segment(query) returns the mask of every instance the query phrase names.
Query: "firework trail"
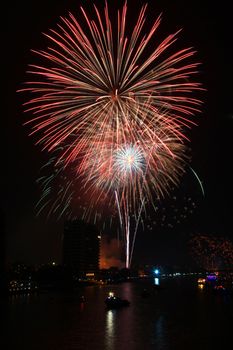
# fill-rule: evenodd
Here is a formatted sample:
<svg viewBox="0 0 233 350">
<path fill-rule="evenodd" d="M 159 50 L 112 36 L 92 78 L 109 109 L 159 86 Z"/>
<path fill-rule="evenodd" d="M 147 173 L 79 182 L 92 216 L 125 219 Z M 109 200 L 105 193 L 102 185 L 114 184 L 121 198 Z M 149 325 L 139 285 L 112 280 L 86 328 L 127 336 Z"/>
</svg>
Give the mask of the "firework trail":
<svg viewBox="0 0 233 350">
<path fill-rule="evenodd" d="M 25 110 L 34 116 L 27 122 L 32 128 L 31 135 L 38 134 L 37 142 L 45 151 L 54 152 L 62 145 L 66 145 L 57 159 L 55 167 L 59 166 L 61 172 L 70 166 L 75 169 L 76 176 L 83 191 L 91 193 L 90 208 L 97 207 L 103 198 L 114 204 L 121 215 L 127 238 L 127 260 L 128 268 L 130 259 L 129 237 L 130 217 L 141 212 L 141 206 L 153 201 L 154 193 L 158 199 L 168 192 L 171 185 L 177 185 L 183 173 L 186 161 L 185 148 L 186 135 L 184 130 L 196 124 L 192 118 L 199 110 L 202 101 L 192 96 L 196 91 L 201 89 L 200 84 L 191 78 L 197 73 L 198 63 L 188 62 L 195 52 L 191 47 L 169 54 L 168 50 L 176 42 L 179 31 L 168 36 L 156 47 L 153 43 L 153 38 L 161 22 L 161 15 L 157 18 L 148 33 L 143 34 L 147 4 L 142 7 L 133 29 L 130 33 L 127 27 L 127 3 L 117 14 L 117 27 L 113 28 L 109 15 L 108 6 L 106 2 L 103 16 L 94 4 L 95 18 L 91 19 L 81 6 L 81 11 L 86 25 L 82 27 L 72 13 L 66 18 L 62 18 L 56 29 L 45 35 L 50 42 L 47 50 L 33 51 L 48 63 L 44 66 L 32 64 L 28 72 L 34 76 L 34 80 L 29 81 L 23 91 L 31 93 L 32 97 L 25 105 Z M 56 212 L 57 208 L 56 203 L 51 210 Z M 60 195 L 66 190 L 62 189 Z"/>
</svg>

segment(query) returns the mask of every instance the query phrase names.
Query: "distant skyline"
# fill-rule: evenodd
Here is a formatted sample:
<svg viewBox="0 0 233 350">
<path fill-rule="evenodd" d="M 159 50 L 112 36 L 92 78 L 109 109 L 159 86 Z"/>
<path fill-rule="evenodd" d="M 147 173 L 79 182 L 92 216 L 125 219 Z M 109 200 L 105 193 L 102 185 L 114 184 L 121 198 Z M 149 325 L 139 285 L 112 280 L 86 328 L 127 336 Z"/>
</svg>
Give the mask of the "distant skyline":
<svg viewBox="0 0 233 350">
<path fill-rule="evenodd" d="M 171 194 L 171 198 L 160 204 L 161 216 L 151 214 L 143 232 L 141 228 L 138 233 L 135 249 L 135 260 L 149 262 L 157 259 L 165 264 L 186 262 L 185 246 L 189 233 L 201 233 L 226 236 L 233 240 L 232 171 L 233 131 L 233 53 L 230 18 L 230 6 L 226 0 L 216 7 L 210 0 L 204 2 L 192 1 L 188 3 L 182 0 L 177 0 L 175 4 L 168 1 L 148 1 L 148 15 L 149 21 L 163 11 L 162 22 L 159 33 L 163 37 L 183 27 L 177 43 L 178 48 L 193 46 L 197 53 L 197 59 L 201 62 L 199 78 L 206 90 L 203 94 L 203 112 L 196 117 L 198 125 L 190 133 L 192 161 L 191 165 L 197 171 L 205 190 L 204 199 L 197 182 L 192 175 L 185 176 L 181 183 L 180 189 Z M 66 16 L 70 10 L 74 14 L 80 13 L 78 8 L 81 4 L 88 9 L 89 1 L 44 1 L 29 3 L 25 1 L 14 4 L 9 4 L 7 21 L 4 34 L 8 40 L 7 55 L 8 59 L 7 70 L 8 77 L 7 88 L 7 107 L 3 114 L 4 128 L 6 165 L 2 174 L 2 187 L 1 206 L 5 220 L 7 247 L 7 261 L 17 260 L 32 263 L 61 260 L 63 221 L 56 222 L 55 218 L 36 217 L 34 208 L 40 194 L 36 181 L 41 167 L 48 159 L 46 152 L 42 153 L 32 137 L 28 137 L 28 128 L 22 125 L 28 116 L 24 115 L 22 104 L 25 100 L 16 92 L 28 78 L 26 74 L 27 66 L 34 58 L 31 49 L 43 49 L 47 43 L 41 32 L 46 32 L 51 28 L 55 28 L 60 16 Z M 188 218 L 184 218 L 174 224 L 174 215 L 170 206 L 174 195 L 178 200 L 171 205 L 178 208 L 179 215 L 184 215 L 181 210 L 189 197 L 195 204 L 195 208 Z M 144 2 L 139 0 L 128 0 L 128 10 L 132 17 Z M 162 207 L 165 208 L 167 222 L 172 222 L 173 227 L 162 226 Z M 121 7 L 123 1 L 111 1 L 111 8 Z M 116 233 L 109 232 L 109 238 L 115 248 Z M 98 0 L 94 2 L 103 9 L 104 1 Z M 118 259 L 117 252 L 113 247 L 112 259 Z"/>
</svg>

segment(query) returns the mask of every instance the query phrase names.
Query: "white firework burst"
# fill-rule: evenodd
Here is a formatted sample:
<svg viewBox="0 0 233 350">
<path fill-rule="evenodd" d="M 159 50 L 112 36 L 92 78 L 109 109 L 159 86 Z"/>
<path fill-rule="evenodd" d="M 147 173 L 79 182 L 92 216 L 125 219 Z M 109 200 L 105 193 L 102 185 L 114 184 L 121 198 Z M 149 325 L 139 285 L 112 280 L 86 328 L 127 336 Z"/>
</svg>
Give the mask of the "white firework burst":
<svg viewBox="0 0 233 350">
<path fill-rule="evenodd" d="M 125 145 L 123 146 L 119 149 L 115 151 L 113 158 L 113 167 L 116 172 L 120 175 L 122 176 L 126 176 L 130 175 L 131 176 L 134 174 L 142 174 L 145 167 L 145 158 L 143 153 L 141 149 L 136 145 L 129 144 L 131 145 Z"/>
</svg>

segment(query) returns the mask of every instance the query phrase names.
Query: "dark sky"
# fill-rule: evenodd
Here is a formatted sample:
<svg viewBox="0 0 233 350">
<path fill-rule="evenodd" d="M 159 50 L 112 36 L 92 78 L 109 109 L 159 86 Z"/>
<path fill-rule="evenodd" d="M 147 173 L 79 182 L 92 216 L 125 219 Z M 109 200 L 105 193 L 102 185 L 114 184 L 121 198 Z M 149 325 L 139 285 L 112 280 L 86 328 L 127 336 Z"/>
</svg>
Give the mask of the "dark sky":
<svg viewBox="0 0 233 350">
<path fill-rule="evenodd" d="M 144 262 L 151 262 L 157 258 L 161 263 L 182 262 L 184 243 L 189 232 L 196 232 L 226 236 L 233 239 L 232 219 L 233 215 L 232 195 L 233 107 L 233 54 L 231 14 L 230 3 L 224 0 L 215 4 L 211 1 L 159 0 L 161 1 L 148 1 L 148 23 L 163 11 L 163 19 L 159 32 L 163 37 L 183 27 L 177 44 L 180 48 L 192 46 L 197 50 L 197 58 L 201 63 L 199 79 L 207 90 L 202 97 L 204 101 L 203 111 L 197 118 L 199 126 L 191 131 L 192 166 L 197 172 L 202 181 L 205 191 L 204 199 L 200 194 L 200 189 L 193 178 L 184 181 L 177 196 L 180 207 L 185 206 L 185 202 L 190 196 L 195 204 L 194 213 L 180 223 L 168 229 L 158 225 L 151 230 L 149 226 L 139 232 L 134 256 Z M 5 228 L 7 240 L 7 261 L 21 260 L 30 263 L 39 263 L 54 260 L 58 261 L 61 257 L 61 235 L 64 224 L 51 219 L 47 221 L 44 217 L 36 218 L 34 208 L 39 192 L 35 182 L 40 168 L 49 157 L 33 144 L 35 140 L 27 136 L 28 130 L 22 125 L 26 117 L 22 112 L 22 104 L 25 100 L 15 92 L 27 78 L 26 74 L 27 64 L 33 62 L 33 56 L 29 49 L 45 48 L 46 42 L 41 33 L 55 27 L 60 15 L 67 15 L 69 11 L 79 14 L 79 3 L 88 8 L 93 1 L 68 0 L 43 0 L 39 1 L 8 2 L 9 7 L 3 34 L 7 40 L 6 50 L 7 66 L 1 69 L 7 71 L 7 107 L 2 116 L 4 124 L 2 131 L 5 138 L 2 153 L 7 156 L 2 168 L 2 187 L 1 204 L 5 219 Z M 128 11 L 132 19 L 144 2 L 137 0 L 129 0 Z M 111 0 L 109 7 L 114 10 L 123 1 Z M 166 211 L 167 221 L 171 221 L 172 213 Z M 103 6 L 105 1 L 96 0 L 96 4 Z M 163 205 L 167 208 L 170 202 Z"/>
</svg>

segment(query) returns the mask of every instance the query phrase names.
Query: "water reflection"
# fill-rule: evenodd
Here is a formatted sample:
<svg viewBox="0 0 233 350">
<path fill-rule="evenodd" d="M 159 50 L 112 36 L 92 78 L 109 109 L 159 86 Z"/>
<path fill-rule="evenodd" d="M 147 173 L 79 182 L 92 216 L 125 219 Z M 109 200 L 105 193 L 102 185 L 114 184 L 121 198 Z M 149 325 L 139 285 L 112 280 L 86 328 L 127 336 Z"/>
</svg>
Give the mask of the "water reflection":
<svg viewBox="0 0 233 350">
<path fill-rule="evenodd" d="M 14 304 L 12 305 L 16 304 L 17 305 L 19 303 L 25 304 L 25 303 L 29 304 L 34 300 L 36 299 L 36 296 L 29 293 L 24 293 L 26 294 L 13 294 L 9 297 L 8 301 L 9 299 L 9 304 Z"/>
<path fill-rule="evenodd" d="M 166 279 L 160 278 L 159 280 L 131 282 L 109 286 L 86 287 L 76 293 L 47 293 L 29 296 L 16 296 L 9 299 L 4 308 L 5 343 L 9 345 L 8 349 L 29 350 L 65 350 L 69 349 L 78 350 L 115 350 L 119 349 L 136 350 L 207 350 L 215 348 L 228 349 L 227 343 L 232 343 L 232 322 L 233 308 L 232 295 L 219 291 L 213 293 L 197 284 L 197 280 L 179 279 Z M 113 290 L 116 295 L 129 300 L 131 304 L 127 307 L 115 310 L 107 310 L 104 301 L 108 293 Z M 148 292 L 145 297 L 141 297 L 144 290 Z M 84 295 L 84 300 L 80 299 L 80 295 Z M 200 338 L 204 346 L 200 346 Z"/>
<path fill-rule="evenodd" d="M 199 282 L 198 287 L 201 291 L 202 290 L 204 289 L 204 284 L 200 283 Z"/>
<path fill-rule="evenodd" d="M 126 300 L 132 301 L 132 300 L 134 297 L 134 288 L 131 283 L 126 283 L 124 286 L 123 292 L 124 294 L 122 296 L 123 299 L 128 299 Z"/>
<path fill-rule="evenodd" d="M 162 315 L 156 320 L 155 324 L 154 337 L 154 343 L 156 346 L 156 348 L 157 350 L 164 349 L 165 342 L 164 329 L 165 331 L 164 318 Z"/>
<path fill-rule="evenodd" d="M 85 306 L 85 304 L 82 300 L 80 303 L 80 309 L 83 313 Z"/>
<path fill-rule="evenodd" d="M 129 349 L 137 349 L 134 345 L 136 341 L 136 336 L 135 331 L 137 332 L 136 328 L 139 326 L 140 321 L 135 314 L 135 308 L 134 310 L 135 302 L 137 297 L 138 291 L 132 283 L 127 283 L 120 286 L 116 286 L 114 289 L 114 294 L 122 298 L 130 301 L 131 305 L 128 307 L 124 307 L 117 309 L 110 310 L 106 310 L 105 338 L 106 350 L 111 350 L 120 348 Z"/>
<path fill-rule="evenodd" d="M 111 349 L 111 350 L 115 347 L 113 347 L 114 343 L 115 325 L 115 310 L 107 310 L 106 313 L 106 318 L 105 335 L 106 345 L 106 349 Z"/>
</svg>

